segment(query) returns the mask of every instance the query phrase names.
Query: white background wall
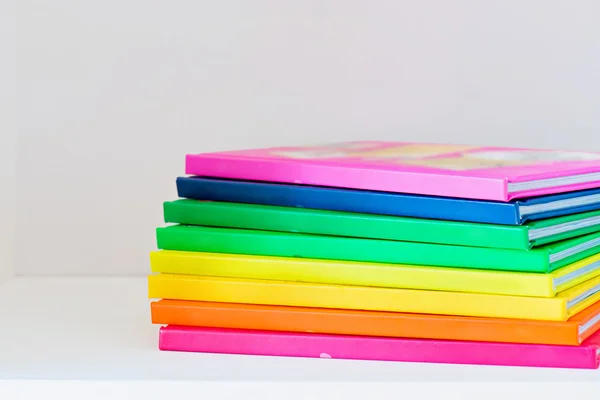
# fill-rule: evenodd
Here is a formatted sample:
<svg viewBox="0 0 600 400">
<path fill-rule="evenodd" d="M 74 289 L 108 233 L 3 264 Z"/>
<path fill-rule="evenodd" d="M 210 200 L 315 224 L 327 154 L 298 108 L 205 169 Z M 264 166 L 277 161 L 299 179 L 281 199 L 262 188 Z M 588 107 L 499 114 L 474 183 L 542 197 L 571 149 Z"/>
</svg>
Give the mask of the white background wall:
<svg viewBox="0 0 600 400">
<path fill-rule="evenodd" d="M 8 4 L 1 3 L 0 8 L 0 285 L 14 273 L 14 249 L 15 245 L 14 236 L 16 221 L 16 159 L 17 155 L 16 140 L 16 104 L 15 100 L 16 86 L 16 18 L 14 3 Z"/>
<path fill-rule="evenodd" d="M 19 58 L 18 219 L 17 273 L 24 274 L 147 274 L 147 253 L 154 248 L 154 228 L 161 223 L 161 202 L 175 197 L 174 177 L 183 173 L 185 153 L 260 146 L 361 138 L 451 142 L 600 151 L 600 1 L 453 0 L 373 1 L 344 0 L 264 1 L 50 0 L 20 2 L 18 53 Z"/>
</svg>

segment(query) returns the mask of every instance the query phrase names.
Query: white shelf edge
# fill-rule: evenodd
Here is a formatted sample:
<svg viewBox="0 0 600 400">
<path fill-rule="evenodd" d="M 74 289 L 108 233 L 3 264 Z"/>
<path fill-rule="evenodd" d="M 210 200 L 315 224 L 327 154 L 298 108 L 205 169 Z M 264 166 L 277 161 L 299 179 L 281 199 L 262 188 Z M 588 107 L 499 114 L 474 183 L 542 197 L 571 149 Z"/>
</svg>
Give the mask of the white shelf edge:
<svg viewBox="0 0 600 400">
<path fill-rule="evenodd" d="M 157 348 L 158 326 L 151 324 L 150 320 L 146 278 L 96 277 L 17 277 L 0 287 L 0 355 L 0 379 L 70 380 L 135 381 L 226 381 L 230 382 L 251 381 L 286 381 L 403 382 L 441 380 L 457 382 L 474 381 L 563 381 L 600 382 L 600 370 L 564 370 L 554 369 L 358 361 L 245 356 L 190 353 L 161 352 Z"/>
</svg>

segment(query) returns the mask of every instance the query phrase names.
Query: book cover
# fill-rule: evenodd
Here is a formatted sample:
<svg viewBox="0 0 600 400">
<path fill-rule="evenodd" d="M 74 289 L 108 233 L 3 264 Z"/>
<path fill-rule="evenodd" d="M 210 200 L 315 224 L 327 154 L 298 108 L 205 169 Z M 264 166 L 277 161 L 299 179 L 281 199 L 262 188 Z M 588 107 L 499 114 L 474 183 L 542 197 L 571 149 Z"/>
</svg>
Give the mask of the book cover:
<svg viewBox="0 0 600 400">
<path fill-rule="evenodd" d="M 160 274 L 148 276 L 148 296 L 152 299 L 163 299 L 273 305 L 382 311 L 450 315 L 557 321 L 564 321 L 596 302 L 600 299 L 600 277 L 589 280 L 549 298 L 438 291 L 370 287 L 279 281 L 167 274 Z"/>
<path fill-rule="evenodd" d="M 162 250 L 150 253 L 151 272 L 186 275 L 215 276 L 220 277 L 321 283 L 358 286 L 363 286 L 496 294 L 539 297 L 553 297 L 558 293 L 600 275 L 600 254 L 589 257 L 550 273 L 530 273 L 488 270 L 391 264 L 382 264 L 328 260 L 259 256 L 217 253 L 187 252 Z"/>
<path fill-rule="evenodd" d="M 527 250 L 533 247 L 591 233 L 600 231 L 600 211 L 595 211 L 548 219 L 519 226 L 500 225 L 376 215 L 320 210 L 226 202 L 204 201 L 184 199 L 163 203 L 165 222 L 178 224 L 288 232 L 294 232 L 349 237 L 354 237 L 481 247 Z"/>
<path fill-rule="evenodd" d="M 193 176 L 191 177 L 178 177 L 176 181 L 178 196 L 182 198 L 304 208 L 431 219 L 510 225 L 521 225 L 530 221 L 590 211 L 600 210 L 600 189 L 584 190 L 555 195 L 548 195 L 507 202 L 477 200 L 410 194 L 322 187 L 304 185 L 237 180 Z"/>
<path fill-rule="evenodd" d="M 159 249 L 166 250 L 224 253 L 322 259 L 383 263 L 421 265 L 547 273 L 595 254 L 600 251 L 600 232 L 586 235 L 550 244 L 529 250 L 518 250 L 396 241 L 376 239 L 352 238 L 309 234 L 181 225 L 157 227 L 157 245 Z"/>
<path fill-rule="evenodd" d="M 579 346 L 570 346 L 462 341 L 423 339 L 412 339 L 288 332 L 281 332 L 198 327 L 169 326 L 160 328 L 159 339 L 159 348 L 164 351 L 174 351 L 277 356 L 411 362 L 541 367 L 595 369 L 599 368 L 600 350 L 600 333 L 596 333 Z"/>
<path fill-rule="evenodd" d="M 370 336 L 491 342 L 564 345 L 577 346 L 600 329 L 600 302 L 595 303 L 564 322 L 472 317 L 424 314 L 282 306 L 276 305 L 244 304 L 172 300 L 151 301 L 151 317 L 154 324 L 222 328 L 364 336 Z"/>
<path fill-rule="evenodd" d="M 486 147 L 448 144 L 359 141 L 300 147 L 280 147 L 196 154 L 187 154 L 186 159 L 186 174 L 193 175 L 335 187 L 500 201 L 600 187 L 600 153 L 514 148 Z"/>
</svg>

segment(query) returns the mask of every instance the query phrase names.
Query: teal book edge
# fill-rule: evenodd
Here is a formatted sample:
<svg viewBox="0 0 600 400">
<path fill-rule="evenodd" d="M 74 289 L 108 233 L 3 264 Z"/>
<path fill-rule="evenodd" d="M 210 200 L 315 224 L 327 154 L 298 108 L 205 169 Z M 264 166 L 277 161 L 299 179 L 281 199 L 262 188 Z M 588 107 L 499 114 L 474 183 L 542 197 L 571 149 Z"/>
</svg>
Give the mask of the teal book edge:
<svg viewBox="0 0 600 400">
<path fill-rule="evenodd" d="M 448 245 L 332 236 L 199 226 L 175 225 L 166 227 L 157 228 L 157 247 L 163 250 L 192 251 L 306 258 L 325 259 L 382 263 L 455 267 L 526 272 L 547 273 L 600 252 L 600 233 L 591 234 L 527 250 L 518 250 Z"/>
<path fill-rule="evenodd" d="M 546 244 L 600 231 L 600 211 L 582 213 L 539 221 L 520 226 L 500 225 L 436 220 L 321 210 L 263 205 L 182 199 L 163 203 L 165 222 L 178 224 L 314 234 L 323 235 L 431 243 L 466 246 L 525 250 Z"/>
</svg>

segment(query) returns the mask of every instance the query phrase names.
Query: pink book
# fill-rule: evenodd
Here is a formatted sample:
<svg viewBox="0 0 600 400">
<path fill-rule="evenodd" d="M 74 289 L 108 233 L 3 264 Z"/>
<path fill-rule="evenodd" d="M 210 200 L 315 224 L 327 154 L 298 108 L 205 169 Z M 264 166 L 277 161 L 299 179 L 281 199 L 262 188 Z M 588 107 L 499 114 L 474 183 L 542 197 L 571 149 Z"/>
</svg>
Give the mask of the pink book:
<svg viewBox="0 0 600 400">
<path fill-rule="evenodd" d="M 412 339 L 282 332 L 175 326 L 168 326 L 160 328 L 159 345 L 160 350 L 194 352 L 299 357 L 414 362 L 465 364 L 567 368 L 590 369 L 598 369 L 600 359 L 600 332 L 595 333 L 579 346 L 545 345 L 418 339 Z"/>
<path fill-rule="evenodd" d="M 514 199 L 600 187 L 600 153 L 440 144 L 363 141 L 304 147 L 283 147 L 197 154 L 187 154 L 186 159 L 186 174 L 209 177 L 272 182 L 439 196 L 501 201 L 506 202 Z"/>
</svg>

